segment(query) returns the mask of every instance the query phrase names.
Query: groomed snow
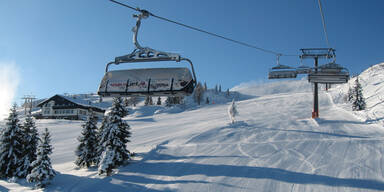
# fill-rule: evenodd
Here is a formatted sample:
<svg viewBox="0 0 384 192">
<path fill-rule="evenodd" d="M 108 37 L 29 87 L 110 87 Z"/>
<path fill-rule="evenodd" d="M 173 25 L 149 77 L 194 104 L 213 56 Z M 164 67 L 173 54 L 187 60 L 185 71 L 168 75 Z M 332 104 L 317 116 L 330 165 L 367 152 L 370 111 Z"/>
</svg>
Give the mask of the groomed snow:
<svg viewBox="0 0 384 192">
<path fill-rule="evenodd" d="M 231 89 L 248 96 L 246 100 L 237 101 L 237 109 L 240 115 L 236 117 L 237 122 L 232 125 L 227 114 L 229 102 L 176 110 L 163 110 L 158 107 L 138 107 L 127 118 L 133 132 L 128 149 L 139 154 L 132 163 L 117 170 L 113 176 L 108 177 L 98 176 L 96 168 L 88 170 L 75 168 L 74 162 L 75 158 L 74 152 L 78 143 L 76 139 L 80 134 L 82 122 L 62 120 L 38 120 L 37 125 L 41 130 L 46 127 L 51 131 L 53 150 L 52 158 L 53 168 L 59 172 L 46 191 L 217 191 L 348 191 L 384 191 L 383 155 L 384 151 L 384 130 L 382 120 L 372 120 L 372 110 L 384 109 L 381 104 L 367 98 L 368 109 L 366 112 L 352 112 L 350 105 L 342 102 L 340 92 L 345 87 L 334 87 L 330 92 L 320 91 L 320 118 L 315 120 L 311 119 L 312 103 L 313 96 L 311 87 L 306 80 L 284 82 L 284 89 L 276 82 L 264 85 L 248 83 Z M 24 191 L 31 190 L 31 185 L 21 180 L 15 183 L 0 180 L 0 191 Z M 378 93 L 369 89 L 384 90 L 384 84 L 380 81 L 373 85 L 369 77 L 362 77 L 367 84 L 373 87 L 365 89 L 368 98 L 371 92 Z M 377 118 L 383 118 L 376 112 Z"/>
</svg>

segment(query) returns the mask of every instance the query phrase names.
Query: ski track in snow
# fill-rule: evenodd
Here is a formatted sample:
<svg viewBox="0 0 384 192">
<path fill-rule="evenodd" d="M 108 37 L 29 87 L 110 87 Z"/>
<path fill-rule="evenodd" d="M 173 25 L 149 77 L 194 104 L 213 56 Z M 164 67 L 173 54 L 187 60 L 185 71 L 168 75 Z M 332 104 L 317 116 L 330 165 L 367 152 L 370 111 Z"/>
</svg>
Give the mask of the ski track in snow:
<svg viewBox="0 0 384 192">
<path fill-rule="evenodd" d="M 96 168 L 88 170 L 75 168 L 73 162 L 75 158 L 74 152 L 78 143 L 77 139 L 81 130 L 81 121 L 50 120 L 40 120 L 36 123 L 41 129 L 48 127 L 52 134 L 53 151 L 52 160 L 54 169 L 60 172 L 46 191 L 203 191 L 364 191 L 384 191 L 383 157 L 384 147 L 384 130 L 380 121 L 367 123 L 354 113 L 334 103 L 331 94 L 320 90 L 320 118 L 316 120 L 310 119 L 313 95 L 311 91 L 297 93 L 293 92 L 260 96 L 237 102 L 239 114 L 236 124 L 230 124 L 226 112 L 228 105 L 213 105 L 177 113 L 163 113 L 137 118 L 127 117 L 132 133 L 131 141 L 128 145 L 129 150 L 139 154 L 131 164 L 121 168 L 111 177 L 98 176 Z M 0 180 L 0 191 L 24 191 L 30 188 L 21 182 L 14 184 Z"/>
</svg>

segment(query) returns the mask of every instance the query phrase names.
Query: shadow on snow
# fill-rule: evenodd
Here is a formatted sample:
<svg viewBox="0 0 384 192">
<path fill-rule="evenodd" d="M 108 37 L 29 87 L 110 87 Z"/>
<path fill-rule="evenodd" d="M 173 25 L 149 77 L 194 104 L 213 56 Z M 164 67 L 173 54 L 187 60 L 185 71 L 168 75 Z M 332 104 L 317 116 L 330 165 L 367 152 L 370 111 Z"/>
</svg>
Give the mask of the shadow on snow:
<svg viewBox="0 0 384 192">
<path fill-rule="evenodd" d="M 143 161 L 136 164 L 124 168 L 124 171 L 134 173 L 162 176 L 181 177 L 191 175 L 204 175 L 210 177 L 225 177 L 240 178 L 263 179 L 269 179 L 282 182 L 298 184 L 316 184 L 337 187 L 347 187 L 365 189 L 384 190 L 384 183 L 380 181 L 366 179 L 344 178 L 339 178 L 330 176 L 305 173 L 291 171 L 278 168 L 259 167 L 228 165 L 216 165 L 200 164 L 185 162 L 153 162 Z M 144 178 L 137 178 L 142 182 L 157 183 L 161 184 L 168 181 L 161 181 L 148 179 L 142 180 Z M 164 158 L 160 157 L 163 155 L 158 154 L 159 159 L 163 159 L 172 160 L 172 156 L 168 155 Z M 190 183 L 191 181 L 180 180 L 182 181 L 173 181 L 171 182 Z M 179 157 L 175 156 L 174 159 L 186 159 L 191 157 Z M 204 181 L 198 181 L 199 182 L 207 183 Z M 129 179 L 133 177 L 126 177 Z M 197 181 L 192 181 L 196 183 Z"/>
</svg>

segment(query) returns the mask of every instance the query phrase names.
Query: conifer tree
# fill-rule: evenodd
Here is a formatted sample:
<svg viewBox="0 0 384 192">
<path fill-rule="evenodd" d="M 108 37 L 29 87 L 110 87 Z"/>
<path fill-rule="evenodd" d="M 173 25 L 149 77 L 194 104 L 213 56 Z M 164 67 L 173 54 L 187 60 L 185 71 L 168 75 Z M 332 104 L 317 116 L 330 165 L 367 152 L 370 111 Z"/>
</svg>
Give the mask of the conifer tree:
<svg viewBox="0 0 384 192">
<path fill-rule="evenodd" d="M 23 136 L 21 132 L 20 127 L 19 121 L 16 109 L 17 107 L 15 103 L 10 111 L 9 117 L 7 118 L 5 127 L 2 131 L 0 138 L 0 177 L 5 178 L 9 178 L 17 176 L 17 168 L 21 165 L 21 161 L 23 153 Z"/>
<path fill-rule="evenodd" d="M 145 106 L 152 105 L 153 105 L 153 101 L 151 96 L 146 96 L 145 103 L 144 104 Z"/>
<path fill-rule="evenodd" d="M 219 87 L 218 92 L 222 92 L 222 89 L 220 84 Z"/>
<path fill-rule="evenodd" d="M 101 158 L 101 156 L 102 154 L 105 149 L 104 148 L 102 144 L 102 135 L 104 131 L 104 128 L 107 126 L 108 122 L 108 117 L 106 116 L 104 116 L 100 126 L 97 131 L 97 138 L 96 136 L 97 142 L 97 147 L 96 151 L 97 155 L 96 163 L 98 166 Z"/>
<path fill-rule="evenodd" d="M 36 155 L 38 146 L 39 138 L 38 133 L 33 117 L 29 114 L 28 114 L 23 125 L 22 127 L 21 125 L 21 130 L 23 137 L 23 142 L 22 144 L 23 152 L 21 160 L 21 164 L 18 168 L 17 170 L 19 178 L 20 177 L 25 177 L 30 173 L 31 169 L 32 169 L 31 164 L 35 159 L 36 161 Z"/>
<path fill-rule="evenodd" d="M 233 100 L 228 108 L 228 114 L 231 120 L 232 125 L 235 121 L 235 116 L 239 115 L 238 114 L 237 108 L 235 103 L 234 98 Z"/>
<path fill-rule="evenodd" d="M 101 147 L 104 149 L 101 156 L 99 163 L 98 173 L 101 174 L 105 173 L 109 176 L 111 174 L 113 169 L 128 162 L 130 158 L 131 154 L 128 149 L 127 151 L 126 145 L 129 141 L 129 138 L 131 134 L 129 125 L 121 118 L 125 117 L 129 112 L 121 105 L 122 101 L 121 98 L 115 98 L 111 110 L 107 116 L 107 122 L 103 130 L 101 137 Z"/>
<path fill-rule="evenodd" d="M 205 81 L 204 84 L 204 91 L 207 91 L 207 85 Z"/>
<path fill-rule="evenodd" d="M 349 87 L 347 95 L 347 101 L 351 102 L 353 99 L 355 95 L 354 90 L 352 87 Z"/>
<path fill-rule="evenodd" d="M 80 167 L 84 167 L 88 168 L 92 165 L 96 164 L 98 159 L 97 153 L 98 145 L 96 135 L 97 137 L 97 118 L 94 113 L 94 112 L 91 111 L 87 121 L 86 123 L 82 125 L 83 129 L 82 130 L 82 135 L 77 139 L 80 143 L 75 153 L 77 157 L 75 164 Z"/>
<path fill-rule="evenodd" d="M 56 174 L 52 167 L 49 155 L 52 153 L 52 149 L 53 149 L 50 143 L 51 142 L 50 135 L 50 134 L 47 128 L 45 128 L 45 130 L 42 135 L 40 144 L 38 148 L 37 156 L 36 160 L 32 162 L 31 166 L 33 167 L 30 174 L 28 174 L 26 178 L 28 182 L 32 182 L 36 184 L 34 185 L 39 188 L 43 188 L 50 183 L 50 182 Z"/>
<path fill-rule="evenodd" d="M 195 95 L 193 95 L 195 102 L 197 102 L 199 106 L 203 98 L 204 90 L 200 82 L 198 82 L 196 86 L 193 94 Z"/>
<path fill-rule="evenodd" d="M 161 105 L 162 101 L 161 103 L 161 98 L 159 97 L 158 96 L 157 105 Z"/>
<path fill-rule="evenodd" d="M 362 87 L 360 83 L 359 84 L 358 76 L 355 81 L 354 92 L 354 96 L 352 105 L 352 109 L 355 111 L 357 111 L 364 110 L 366 107 L 366 105 L 364 97 L 362 91 Z"/>
<path fill-rule="evenodd" d="M 165 101 L 165 106 L 168 107 L 172 106 L 172 99 L 169 95 Z"/>
<path fill-rule="evenodd" d="M 210 102 L 208 97 L 206 97 L 206 104 L 209 104 Z"/>
</svg>

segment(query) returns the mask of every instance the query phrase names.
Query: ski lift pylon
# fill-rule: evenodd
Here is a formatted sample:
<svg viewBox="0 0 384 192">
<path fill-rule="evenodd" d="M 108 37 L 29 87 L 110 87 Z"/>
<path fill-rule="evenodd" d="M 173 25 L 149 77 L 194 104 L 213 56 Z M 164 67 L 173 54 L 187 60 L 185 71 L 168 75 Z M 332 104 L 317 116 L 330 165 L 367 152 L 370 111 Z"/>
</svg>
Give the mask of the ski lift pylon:
<svg viewBox="0 0 384 192">
<path fill-rule="evenodd" d="M 141 10 L 141 14 L 133 16 L 137 18 L 136 26 L 133 29 L 133 41 L 136 48 L 133 52 L 127 55 L 116 57 L 114 61 L 110 62 L 106 65 L 106 71 L 98 90 L 98 94 L 102 96 L 144 96 L 148 95 L 153 96 L 167 96 L 171 95 L 180 96 L 188 95 L 192 93 L 196 84 L 196 77 L 192 61 L 187 58 L 183 58 L 178 54 L 159 51 L 146 47 L 142 47 L 137 40 L 138 31 L 141 24 L 141 19 L 149 16 L 148 12 L 144 10 Z M 108 71 L 111 64 L 118 65 L 122 63 L 158 62 L 167 61 L 179 62 L 184 61 L 189 63 L 192 72 L 187 68 L 146 68 Z"/>
</svg>

